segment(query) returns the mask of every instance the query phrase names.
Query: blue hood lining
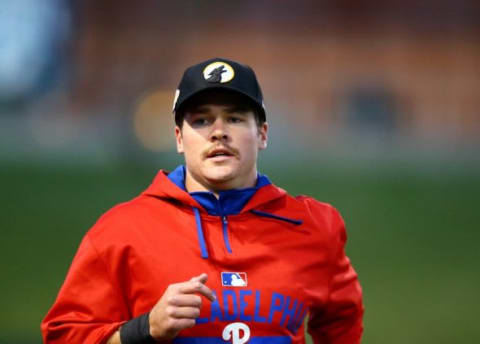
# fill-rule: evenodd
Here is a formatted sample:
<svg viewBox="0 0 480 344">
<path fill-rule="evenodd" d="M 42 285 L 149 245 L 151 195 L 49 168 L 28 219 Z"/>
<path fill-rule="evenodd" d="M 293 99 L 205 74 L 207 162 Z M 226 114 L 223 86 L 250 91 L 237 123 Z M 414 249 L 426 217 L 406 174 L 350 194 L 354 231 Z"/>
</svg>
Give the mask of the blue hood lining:
<svg viewBox="0 0 480 344">
<path fill-rule="evenodd" d="M 204 191 L 191 192 L 190 195 L 206 210 L 208 214 L 216 216 L 225 216 L 239 214 L 247 203 L 260 188 L 271 184 L 271 183 L 267 176 L 258 174 L 256 184 L 254 187 L 239 189 L 234 189 L 222 191 L 219 192 L 219 197 L 217 198 L 212 192 Z M 168 174 L 168 178 L 181 189 L 188 192 L 185 187 L 185 175 L 186 171 L 184 165 L 180 165 L 175 170 Z"/>
</svg>

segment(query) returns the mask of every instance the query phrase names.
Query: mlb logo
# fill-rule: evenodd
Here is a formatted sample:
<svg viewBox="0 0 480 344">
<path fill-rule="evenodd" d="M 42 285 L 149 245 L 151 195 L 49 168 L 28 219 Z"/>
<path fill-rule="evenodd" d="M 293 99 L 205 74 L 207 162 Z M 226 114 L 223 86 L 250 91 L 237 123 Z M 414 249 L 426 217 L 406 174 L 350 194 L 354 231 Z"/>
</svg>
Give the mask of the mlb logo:
<svg viewBox="0 0 480 344">
<path fill-rule="evenodd" d="M 222 272 L 221 274 L 222 286 L 239 287 L 243 287 L 247 286 L 247 274 L 244 272 Z"/>
</svg>

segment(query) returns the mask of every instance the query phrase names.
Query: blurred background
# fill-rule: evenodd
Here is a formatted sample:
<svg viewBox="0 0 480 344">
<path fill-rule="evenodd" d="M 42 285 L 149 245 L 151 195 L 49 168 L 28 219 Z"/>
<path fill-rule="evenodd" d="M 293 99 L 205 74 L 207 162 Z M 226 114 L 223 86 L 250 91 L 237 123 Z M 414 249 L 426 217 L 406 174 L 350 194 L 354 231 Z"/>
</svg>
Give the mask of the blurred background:
<svg viewBox="0 0 480 344">
<path fill-rule="evenodd" d="M 366 307 L 364 343 L 479 343 L 478 319 L 479 300 L 480 144 L 480 4 L 477 0 L 291 1 L 192 1 L 3 0 L 0 9 L 0 249 L 0 343 L 41 343 L 39 323 L 54 301 L 81 238 L 100 215 L 114 205 L 132 198 L 145 189 L 160 168 L 170 170 L 183 161 L 175 152 L 171 109 L 175 90 L 185 67 L 216 55 L 240 61 L 254 68 L 264 92 L 268 120 L 271 126 L 269 148 L 260 155 L 260 170 L 292 194 L 309 194 L 338 208 L 346 220 L 349 237 L 347 249 L 362 282 Z"/>
</svg>

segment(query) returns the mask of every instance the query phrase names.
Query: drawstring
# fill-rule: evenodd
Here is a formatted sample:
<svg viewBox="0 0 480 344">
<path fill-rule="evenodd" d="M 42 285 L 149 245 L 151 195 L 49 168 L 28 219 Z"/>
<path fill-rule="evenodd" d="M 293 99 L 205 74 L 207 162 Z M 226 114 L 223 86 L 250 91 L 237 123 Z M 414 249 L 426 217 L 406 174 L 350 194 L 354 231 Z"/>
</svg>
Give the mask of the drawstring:
<svg viewBox="0 0 480 344">
<path fill-rule="evenodd" d="M 222 216 L 222 225 L 224 242 L 228 252 L 231 253 L 232 253 L 232 251 L 229 240 L 228 233 L 228 221 L 226 216 Z"/>
<path fill-rule="evenodd" d="M 195 214 L 195 217 L 197 229 L 197 233 L 201 251 L 201 257 L 205 259 L 208 259 L 208 253 L 203 231 L 199 209 L 195 207 L 192 207 Z"/>
<path fill-rule="evenodd" d="M 299 225 L 300 225 L 304 222 L 301 220 L 293 219 L 277 215 L 261 211 L 252 209 L 253 210 L 249 210 L 254 214 L 265 217 L 279 220 L 287 222 L 292 224 Z"/>
</svg>

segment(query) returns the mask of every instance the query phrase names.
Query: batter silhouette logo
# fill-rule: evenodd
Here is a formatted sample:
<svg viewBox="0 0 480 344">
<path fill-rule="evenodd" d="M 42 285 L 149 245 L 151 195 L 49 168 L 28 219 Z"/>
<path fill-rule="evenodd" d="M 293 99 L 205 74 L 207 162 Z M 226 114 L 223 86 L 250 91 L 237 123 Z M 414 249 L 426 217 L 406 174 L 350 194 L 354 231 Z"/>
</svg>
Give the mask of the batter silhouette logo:
<svg viewBox="0 0 480 344">
<path fill-rule="evenodd" d="M 247 274 L 244 272 L 222 272 L 221 274 L 222 286 L 237 287 L 246 287 L 247 285 Z"/>
<path fill-rule="evenodd" d="M 250 328 L 246 324 L 239 322 L 235 322 L 237 323 L 232 323 L 226 326 L 223 331 L 222 336 L 223 340 L 228 341 L 232 344 L 242 344 L 247 343 L 250 338 Z"/>
<path fill-rule="evenodd" d="M 213 83 L 225 83 L 231 81 L 234 77 L 235 74 L 233 69 L 228 63 L 217 61 L 219 62 L 214 62 L 205 67 L 203 71 L 203 75 L 206 81 Z"/>
</svg>

